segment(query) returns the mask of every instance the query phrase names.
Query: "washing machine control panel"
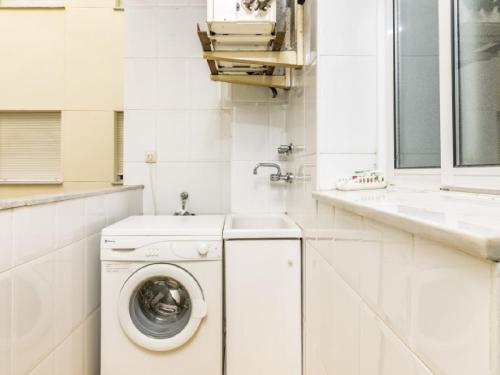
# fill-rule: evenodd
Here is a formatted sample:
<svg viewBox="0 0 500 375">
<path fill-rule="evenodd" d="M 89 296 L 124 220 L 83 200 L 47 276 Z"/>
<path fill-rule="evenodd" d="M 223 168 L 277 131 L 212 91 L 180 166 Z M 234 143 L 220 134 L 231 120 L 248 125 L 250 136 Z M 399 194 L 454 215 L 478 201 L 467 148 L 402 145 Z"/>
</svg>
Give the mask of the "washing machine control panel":
<svg viewBox="0 0 500 375">
<path fill-rule="evenodd" d="M 222 258 L 222 240 L 203 239 L 197 240 L 181 240 L 173 239 L 169 241 L 162 238 L 148 238 L 142 237 L 142 241 L 130 240 L 124 242 L 119 238 L 105 238 L 101 250 L 101 260 L 116 260 L 159 261 L 192 260 L 214 260 Z"/>
</svg>

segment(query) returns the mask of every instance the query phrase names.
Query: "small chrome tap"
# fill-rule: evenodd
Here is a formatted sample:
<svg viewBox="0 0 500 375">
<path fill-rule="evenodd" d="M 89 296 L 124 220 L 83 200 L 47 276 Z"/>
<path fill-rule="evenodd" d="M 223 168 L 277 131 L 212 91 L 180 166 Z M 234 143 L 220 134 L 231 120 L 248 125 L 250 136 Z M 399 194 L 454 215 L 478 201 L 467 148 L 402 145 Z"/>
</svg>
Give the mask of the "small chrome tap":
<svg viewBox="0 0 500 375">
<path fill-rule="evenodd" d="M 276 163 L 258 163 L 254 169 L 252 174 L 257 175 L 258 173 L 258 169 L 262 167 L 275 168 L 277 172 L 270 175 L 270 180 L 271 182 L 275 182 L 284 181 L 288 183 L 292 183 L 294 179 L 294 175 L 292 173 L 288 173 L 284 174 L 282 173 L 280 165 Z"/>
</svg>

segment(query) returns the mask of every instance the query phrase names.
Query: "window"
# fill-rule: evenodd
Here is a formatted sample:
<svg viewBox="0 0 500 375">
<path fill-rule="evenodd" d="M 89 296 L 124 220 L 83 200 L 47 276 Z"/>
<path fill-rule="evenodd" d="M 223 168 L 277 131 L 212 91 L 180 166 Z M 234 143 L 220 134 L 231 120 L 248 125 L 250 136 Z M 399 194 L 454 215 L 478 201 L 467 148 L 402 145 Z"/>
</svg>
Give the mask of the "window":
<svg viewBox="0 0 500 375">
<path fill-rule="evenodd" d="M 490 0 L 482 1 L 473 1 L 455 0 L 454 38 L 455 42 L 454 65 L 454 95 L 455 101 L 454 118 L 455 154 L 454 165 L 460 167 L 500 165 L 500 16 L 500 12 L 495 1 Z"/>
<path fill-rule="evenodd" d="M 123 182 L 123 164 L 124 142 L 124 112 L 116 112 L 115 117 L 115 166 L 116 182 Z"/>
<path fill-rule="evenodd" d="M 394 78 L 395 140 L 395 169 L 420 168 L 435 168 L 440 167 L 440 108 L 439 66 L 439 41 L 438 0 L 394 0 L 394 54 L 395 74 Z"/>
<path fill-rule="evenodd" d="M 0 112 L 0 182 L 7 183 L 52 183 L 61 181 L 61 114 L 57 112 Z"/>
</svg>

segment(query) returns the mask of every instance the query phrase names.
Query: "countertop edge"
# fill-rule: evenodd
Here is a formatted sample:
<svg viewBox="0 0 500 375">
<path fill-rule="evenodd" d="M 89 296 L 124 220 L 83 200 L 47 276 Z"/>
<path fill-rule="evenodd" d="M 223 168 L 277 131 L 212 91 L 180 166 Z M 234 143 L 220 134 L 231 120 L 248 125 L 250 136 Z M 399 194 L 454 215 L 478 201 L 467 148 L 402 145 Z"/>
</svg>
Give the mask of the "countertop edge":
<svg viewBox="0 0 500 375">
<path fill-rule="evenodd" d="M 121 192 L 144 189 L 144 185 L 129 185 L 131 186 L 108 187 L 89 190 L 70 192 L 65 192 L 42 195 L 38 195 L 6 199 L 0 200 L 0 211 L 5 210 L 18 208 L 22 207 L 39 205 L 59 202 L 69 200 L 78 199 Z"/>
<path fill-rule="evenodd" d="M 444 227 L 431 222 L 416 219 L 407 216 L 381 210 L 342 198 L 333 196 L 325 192 L 318 191 L 313 193 L 313 198 L 320 202 L 349 211 L 372 220 L 391 226 L 426 239 L 435 241 L 456 249 L 478 258 L 496 262 L 500 260 L 500 238 L 494 237 L 483 237 L 461 232 Z"/>
</svg>

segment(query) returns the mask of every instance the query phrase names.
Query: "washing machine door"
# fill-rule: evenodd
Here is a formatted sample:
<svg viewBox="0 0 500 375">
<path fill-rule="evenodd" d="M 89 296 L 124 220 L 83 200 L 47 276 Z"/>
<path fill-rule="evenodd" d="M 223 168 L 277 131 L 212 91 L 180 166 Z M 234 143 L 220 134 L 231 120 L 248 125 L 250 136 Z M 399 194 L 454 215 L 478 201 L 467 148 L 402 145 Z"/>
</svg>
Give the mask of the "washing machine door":
<svg viewBox="0 0 500 375">
<path fill-rule="evenodd" d="M 128 278 L 121 290 L 118 309 L 120 323 L 122 328 L 131 341 L 144 348 L 154 351 L 167 351 L 175 349 L 183 345 L 194 336 L 199 327 L 202 320 L 207 315 L 207 309 L 202 290 L 195 278 L 186 270 L 178 266 L 170 264 L 153 264 L 141 268 Z"/>
</svg>

